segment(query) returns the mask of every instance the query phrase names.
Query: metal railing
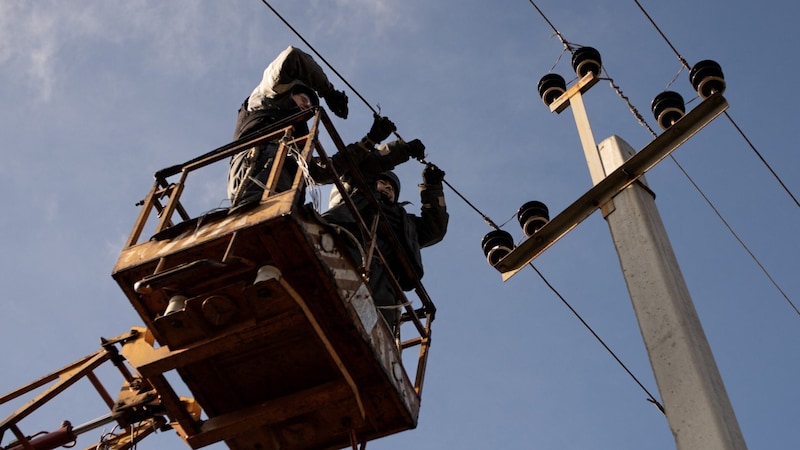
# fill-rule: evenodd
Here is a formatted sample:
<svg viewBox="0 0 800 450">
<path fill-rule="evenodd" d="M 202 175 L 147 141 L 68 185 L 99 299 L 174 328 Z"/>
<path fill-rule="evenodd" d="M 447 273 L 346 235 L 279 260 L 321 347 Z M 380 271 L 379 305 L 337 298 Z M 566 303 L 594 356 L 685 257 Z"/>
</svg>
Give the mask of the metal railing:
<svg viewBox="0 0 800 450">
<path fill-rule="evenodd" d="M 185 162 L 159 170 L 154 174 L 155 182 L 146 197 L 139 204 L 142 208 L 125 247 L 129 248 L 139 243 L 146 225 L 154 214 L 158 219 L 154 235 L 192 218 L 180 201 L 190 172 L 227 160 L 242 151 L 272 142 L 280 143 L 266 186 L 262 201 L 273 195 L 300 195 L 304 186 L 303 174 L 298 169 L 291 190 L 276 194 L 272 192 L 283 169 L 290 146 L 303 146 L 300 155 L 307 163 L 316 155 L 335 186 L 341 192 L 346 192 L 341 176 L 334 167 L 319 138 L 320 131 L 325 130 L 337 151 L 344 155 L 350 183 L 362 192 L 369 192 L 366 182 L 323 107 L 317 107 L 300 112 L 258 132 L 254 133 Z M 398 327 L 397 338 L 400 350 L 416 346 L 421 346 L 417 369 L 415 389 L 421 393 L 431 334 L 431 324 L 435 316 L 436 308 L 427 292 L 415 274 L 397 237 L 382 214 L 377 213 L 375 222 L 368 226 L 352 201 L 346 194 L 341 196 L 353 216 L 370 251 L 361 268 L 361 274 L 366 282 L 372 257 L 376 258 L 387 274 L 388 279 L 404 306 L 405 312 L 401 315 L 400 324 L 410 322 L 417 331 L 417 336 L 405 341 L 401 341 Z M 378 235 L 387 240 L 408 278 L 415 280 L 414 291 L 422 304 L 420 308 L 414 309 L 384 257 L 375 244 Z M 294 123 L 312 120 L 308 135 L 294 137 Z M 367 200 L 374 211 L 380 211 L 376 198 L 366 195 Z"/>
</svg>

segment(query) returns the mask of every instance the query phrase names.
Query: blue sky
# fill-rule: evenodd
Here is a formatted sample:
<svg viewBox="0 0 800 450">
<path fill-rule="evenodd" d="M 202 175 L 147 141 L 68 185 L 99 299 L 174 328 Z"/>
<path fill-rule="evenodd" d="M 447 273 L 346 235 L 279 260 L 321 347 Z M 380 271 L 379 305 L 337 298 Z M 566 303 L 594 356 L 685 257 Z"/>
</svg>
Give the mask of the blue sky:
<svg viewBox="0 0 800 450">
<path fill-rule="evenodd" d="M 109 275 L 156 171 L 219 147 L 231 140 L 237 107 L 257 83 L 266 64 L 289 44 L 309 50 L 260 0 L 77 2 L 4 0 L 0 5 L 0 129 L 4 141 L 0 185 L 7 205 L 0 219 L 2 312 L 0 316 L 0 392 L 6 392 L 98 349 L 99 338 L 120 335 L 141 321 Z M 495 223 L 506 223 L 524 201 L 545 201 L 554 216 L 592 186 L 571 113 L 552 115 L 537 96 L 536 83 L 551 68 L 570 81 L 574 76 L 557 37 L 528 1 L 490 1 L 276 0 L 270 3 L 373 105 L 391 118 L 405 139 L 419 138 L 427 145 L 429 158 L 447 172 L 447 180 Z M 446 190 L 452 227 L 442 243 L 424 250 L 426 288 L 438 307 L 418 429 L 369 443 L 369 449 L 470 449 L 675 449 L 665 417 L 646 400 L 646 395 L 529 267 L 505 283 L 483 258 L 479 241 L 491 228 L 452 191 Z M 725 117 L 714 121 L 673 155 L 767 271 L 774 285 L 669 157 L 648 173 L 647 177 L 749 449 L 797 448 L 800 318 L 775 285 L 800 306 L 798 207 Z M 703 1 L 640 2 L 687 62 L 715 59 L 725 72 L 730 115 L 793 194 L 800 195 L 800 164 L 794 131 L 800 95 L 795 87 L 798 4 L 788 2 Z M 658 133 L 648 106 L 666 88 L 680 92 L 691 108 L 698 103 L 680 62 L 633 1 L 540 0 L 536 3 L 568 41 L 600 50 L 608 74 Z M 652 393 L 659 395 L 606 224 L 597 212 L 536 260 L 535 266 Z M 652 139 L 605 80 L 583 97 L 597 141 L 616 134 L 639 150 Z M 105 413 L 87 383 L 22 427 L 27 432 L 56 428 L 65 418 L 77 424 Z M 350 95 L 350 118 L 333 120 L 346 142 L 361 138 L 371 122 L 371 111 L 329 70 L 333 83 Z M 223 171 L 198 185 L 211 210 L 225 200 Z M 412 161 L 397 169 L 404 183 L 402 199 L 411 201 L 423 166 Z M 139 448 L 188 449 L 173 432 L 146 439 Z M 504 227 L 518 239 L 521 234 L 513 221 Z M 78 445 L 90 445 L 89 434 Z"/>
</svg>

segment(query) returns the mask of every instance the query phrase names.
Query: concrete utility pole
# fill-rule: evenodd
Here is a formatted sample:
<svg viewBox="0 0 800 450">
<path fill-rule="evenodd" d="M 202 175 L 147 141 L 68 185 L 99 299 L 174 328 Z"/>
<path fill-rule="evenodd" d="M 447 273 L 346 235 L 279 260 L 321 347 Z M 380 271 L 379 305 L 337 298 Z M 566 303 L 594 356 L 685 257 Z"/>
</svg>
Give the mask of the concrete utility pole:
<svg viewBox="0 0 800 450">
<path fill-rule="evenodd" d="M 698 317 L 651 192 L 638 184 L 633 184 L 614 197 L 614 209 L 605 216 L 609 226 L 627 286 L 666 412 L 667 418 L 678 448 L 682 450 L 746 449 L 746 445 Z M 599 153 L 604 167 L 611 171 L 619 166 L 635 152 L 628 144 L 618 137 L 612 136 L 599 144 Z"/>
<path fill-rule="evenodd" d="M 653 192 L 645 187 L 643 174 L 725 110 L 728 106 L 720 92 L 709 97 L 637 153 L 620 138 L 613 136 L 596 146 L 581 97 L 598 79 L 590 72 L 548 106 L 558 114 L 568 107 L 572 109 L 594 187 L 495 264 L 506 281 L 597 209 L 601 209 L 608 223 L 669 423 L 679 450 L 745 450 L 746 446 L 720 375 L 654 201 Z"/>
</svg>

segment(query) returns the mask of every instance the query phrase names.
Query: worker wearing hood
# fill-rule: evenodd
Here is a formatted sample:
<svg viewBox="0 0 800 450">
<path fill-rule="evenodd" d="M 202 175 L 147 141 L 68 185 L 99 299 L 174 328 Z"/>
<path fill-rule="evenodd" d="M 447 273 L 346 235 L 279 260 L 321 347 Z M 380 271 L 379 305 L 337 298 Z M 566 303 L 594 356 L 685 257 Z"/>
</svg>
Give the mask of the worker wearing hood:
<svg viewBox="0 0 800 450">
<path fill-rule="evenodd" d="M 334 114 L 344 119 L 348 114 L 348 100 L 345 93 L 334 88 L 320 67 L 309 54 L 290 46 L 268 65 L 259 84 L 245 100 L 239 110 L 234 136 L 234 140 L 262 131 L 280 121 L 289 119 L 302 110 L 319 106 L 321 96 Z M 232 206 L 257 203 L 263 195 L 263 190 L 279 147 L 278 142 L 272 142 L 240 152 L 232 157 L 228 177 L 228 195 Z M 381 170 L 390 169 L 412 157 L 421 158 L 423 153 L 415 153 L 416 147 L 410 147 L 404 143 L 392 145 L 391 150 L 379 152 L 375 146 L 392 134 L 397 128 L 388 118 L 375 114 L 373 124 L 361 141 L 347 146 L 346 150 L 356 164 L 363 164 L 362 172 L 377 173 Z M 289 156 L 285 161 L 277 183 L 276 192 L 287 191 L 291 186 L 298 168 L 297 160 Z M 308 165 L 308 173 L 318 185 L 334 182 L 315 157 Z M 344 174 L 348 171 L 345 155 L 337 153 L 330 157 L 337 173 Z M 308 134 L 308 126 L 303 119 L 293 123 L 295 137 Z"/>
<path fill-rule="evenodd" d="M 272 124 L 293 115 L 302 108 L 297 102 L 296 96 L 302 94 L 308 97 L 312 106 L 320 106 L 319 96 L 325 99 L 327 105 L 334 114 L 343 119 L 347 118 L 349 112 L 347 95 L 342 91 L 337 91 L 328 79 L 323 70 L 310 55 L 290 45 L 270 63 L 265 70 L 261 81 L 244 101 L 238 115 L 234 138 L 237 139 L 251 132 L 264 127 L 263 123 Z"/>
<path fill-rule="evenodd" d="M 388 266 L 403 290 L 408 291 L 413 289 L 424 274 L 420 249 L 440 242 L 446 233 L 449 218 L 444 197 L 442 183 L 444 172 L 429 162 L 422 173 L 423 183 L 419 185 L 421 204 L 419 216 L 407 212 L 405 208 L 408 202 L 398 202 L 401 186 L 400 180 L 393 171 L 385 171 L 367 182 L 372 190 L 366 194 L 376 198 L 381 214 L 400 243 L 399 251 L 392 246 L 382 227 L 378 227 L 376 243 Z M 379 308 L 390 327 L 395 328 L 398 324 L 400 313 L 400 294 L 395 291 L 379 263 L 374 258 L 370 267 L 369 282 L 375 304 Z M 363 249 L 366 244 L 363 240 L 355 220 L 343 200 L 334 198 L 330 208 L 322 217 L 328 222 L 345 228 L 350 234 L 360 240 L 359 244 Z M 364 194 L 356 189 L 352 189 L 347 193 L 367 225 L 372 222 L 375 212 Z M 353 244 L 348 250 L 357 264 L 362 264 L 360 250 Z M 401 256 L 408 261 L 412 273 L 408 273 L 401 260 Z"/>
</svg>

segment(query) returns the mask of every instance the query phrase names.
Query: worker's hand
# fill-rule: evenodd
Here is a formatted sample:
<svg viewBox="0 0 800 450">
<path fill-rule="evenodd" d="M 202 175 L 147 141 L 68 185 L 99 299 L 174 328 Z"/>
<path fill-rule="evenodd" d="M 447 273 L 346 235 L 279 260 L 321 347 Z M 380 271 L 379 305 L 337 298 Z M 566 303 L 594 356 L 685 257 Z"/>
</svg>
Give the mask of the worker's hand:
<svg viewBox="0 0 800 450">
<path fill-rule="evenodd" d="M 387 117 L 374 114 L 374 120 L 369 132 L 367 133 L 367 137 L 374 145 L 379 143 L 391 135 L 396 129 L 395 124 Z"/>
<path fill-rule="evenodd" d="M 445 176 L 445 172 L 440 169 L 435 165 L 431 163 L 427 163 L 422 173 L 423 180 L 425 184 L 441 184 Z"/>
<path fill-rule="evenodd" d="M 344 92 L 333 89 L 326 93 L 323 97 L 331 111 L 337 116 L 346 120 L 349 111 L 348 106 L 348 98 Z"/>
<path fill-rule="evenodd" d="M 406 143 L 406 150 L 410 157 L 422 161 L 425 157 L 425 146 L 419 139 L 415 139 Z"/>
</svg>

